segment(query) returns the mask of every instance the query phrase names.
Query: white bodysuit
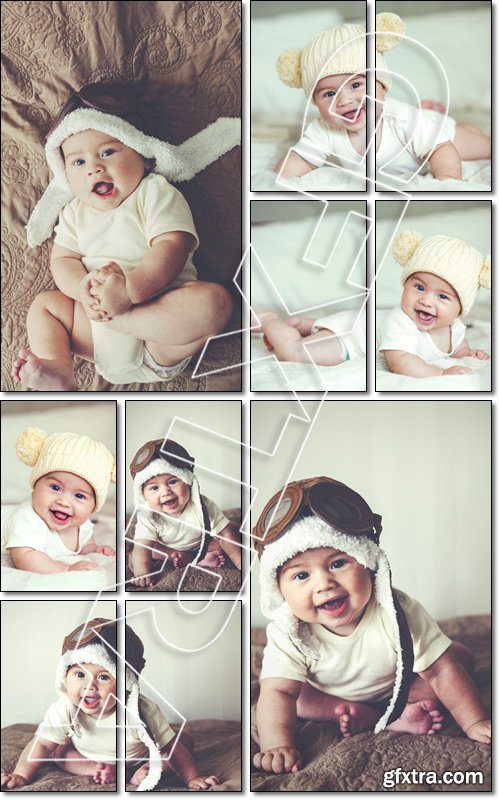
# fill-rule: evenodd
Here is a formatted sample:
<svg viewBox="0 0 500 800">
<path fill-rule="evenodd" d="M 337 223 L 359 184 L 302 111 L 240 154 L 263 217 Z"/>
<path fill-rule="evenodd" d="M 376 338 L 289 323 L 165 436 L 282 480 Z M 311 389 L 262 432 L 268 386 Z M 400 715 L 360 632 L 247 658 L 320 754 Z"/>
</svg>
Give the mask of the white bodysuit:
<svg viewBox="0 0 500 800">
<path fill-rule="evenodd" d="M 377 349 L 381 351 L 386 350 L 400 350 L 417 356 L 428 362 L 434 361 L 440 358 L 453 355 L 461 346 L 465 338 L 466 326 L 458 317 L 451 325 L 451 348 L 448 353 L 440 350 L 429 332 L 419 330 L 417 326 L 401 308 L 397 307 L 377 321 Z"/>
<path fill-rule="evenodd" d="M 127 273 L 142 262 L 155 236 L 172 231 L 183 231 L 191 234 L 195 239 L 194 252 L 199 242 L 190 209 L 182 194 L 159 175 L 150 173 L 139 185 L 117 208 L 110 211 L 99 211 L 75 198 L 62 210 L 56 229 L 55 243 L 80 254 L 84 265 L 89 272 L 114 260 Z M 162 367 L 156 364 L 145 348 L 144 342 L 124 333 L 112 330 L 106 322 L 91 321 L 96 371 L 110 382 L 117 384 L 159 381 L 173 377 L 186 366 L 186 359 L 175 367 Z M 169 291 L 189 281 L 197 280 L 197 273 L 190 254 L 181 272 L 168 287 Z"/>
<path fill-rule="evenodd" d="M 430 168 L 428 163 L 420 170 L 423 160 L 431 150 L 439 144 L 454 140 L 456 131 L 456 121 L 452 118 L 435 111 L 418 108 L 398 100 L 386 97 L 383 107 L 383 117 L 380 144 L 376 157 L 377 172 L 383 168 L 383 172 L 389 174 L 425 174 Z"/>
<path fill-rule="evenodd" d="M 366 171 L 366 165 L 363 157 L 356 152 L 345 129 L 338 129 L 328 126 L 323 119 L 315 119 L 309 124 L 300 140 L 292 147 L 296 152 L 309 162 L 318 167 L 325 166 L 333 162 L 351 172 L 364 175 Z"/>
<path fill-rule="evenodd" d="M 31 500 L 27 500 L 19 506 L 15 507 L 2 518 L 1 526 L 2 530 L 2 552 L 14 547 L 28 547 L 44 553 L 54 560 L 65 560 L 67 564 L 72 562 L 65 557 L 78 555 L 87 542 L 92 538 L 94 525 L 90 520 L 86 520 L 79 528 L 79 548 L 74 551 L 70 550 L 65 546 L 57 532 L 51 530 L 32 508 Z"/>
<path fill-rule="evenodd" d="M 134 538 L 161 542 L 167 546 L 182 551 L 197 549 L 201 543 L 202 537 L 203 519 L 199 518 L 196 506 L 190 498 L 181 515 L 177 517 L 153 510 L 145 503 L 138 507 Z M 218 534 L 228 525 L 229 521 L 215 503 L 208 498 L 201 495 L 207 509 L 211 525 L 211 534 Z"/>
<path fill-rule="evenodd" d="M 344 348 L 344 361 L 366 356 L 366 316 L 364 311 L 354 310 L 344 310 L 316 320 L 315 321 L 312 328 L 312 333 L 325 329 L 337 334 L 337 338 Z"/>
<path fill-rule="evenodd" d="M 76 750 L 83 756 L 93 761 L 109 763 L 116 763 L 116 740 L 117 736 L 116 719 L 116 712 L 114 711 L 108 716 L 97 719 L 77 709 L 66 696 L 62 696 L 50 706 L 36 732 L 37 736 L 58 744 L 63 744 L 68 736 Z"/>
</svg>

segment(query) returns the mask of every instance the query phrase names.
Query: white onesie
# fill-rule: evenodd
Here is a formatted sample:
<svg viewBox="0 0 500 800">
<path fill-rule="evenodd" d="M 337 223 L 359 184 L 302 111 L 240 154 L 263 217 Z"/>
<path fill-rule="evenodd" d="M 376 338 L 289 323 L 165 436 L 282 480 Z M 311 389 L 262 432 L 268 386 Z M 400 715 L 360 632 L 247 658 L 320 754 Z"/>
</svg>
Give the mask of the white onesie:
<svg viewBox="0 0 500 800">
<path fill-rule="evenodd" d="M 77 709 L 66 696 L 62 696 L 48 708 L 43 720 L 36 732 L 36 736 L 61 745 L 69 737 L 77 751 L 83 756 L 93 761 L 109 763 L 116 763 L 116 744 L 117 732 L 115 711 L 108 716 L 97 719 Z"/>
<path fill-rule="evenodd" d="M 309 124 L 300 140 L 292 148 L 309 162 L 318 167 L 326 166 L 333 161 L 348 171 L 365 175 L 366 171 L 366 165 L 363 157 L 356 152 L 345 129 L 338 129 L 328 126 L 323 119 L 315 119 Z"/>
<path fill-rule="evenodd" d="M 183 551 L 192 550 L 199 547 L 202 537 L 201 530 L 203 526 L 203 520 L 199 518 L 195 504 L 190 499 L 181 515 L 174 517 L 162 512 L 154 511 L 145 503 L 138 506 L 137 519 L 134 538 L 161 542 L 167 546 Z M 228 525 L 229 521 L 215 503 L 208 498 L 202 495 L 203 500 L 206 506 L 211 524 L 211 534 L 218 534 Z"/>
<path fill-rule="evenodd" d="M 189 232 L 195 239 L 194 251 L 199 243 L 190 209 L 182 194 L 159 175 L 151 172 L 117 208 L 110 211 L 94 209 L 75 197 L 61 212 L 56 229 L 55 243 L 81 254 L 83 263 L 89 272 L 115 260 L 126 274 L 141 263 L 150 248 L 152 240 L 160 234 L 173 231 Z M 156 364 L 145 348 L 143 341 L 124 333 L 112 330 L 106 322 L 91 321 L 96 371 L 111 383 L 153 382 L 173 377 L 185 367 L 187 360 L 182 361 L 177 372 L 175 367 L 162 367 Z M 169 286 L 168 290 L 174 289 L 189 281 L 197 280 L 197 273 L 190 254 L 182 270 Z"/>
<path fill-rule="evenodd" d="M 429 332 L 419 330 L 417 326 L 401 308 L 397 307 L 377 320 L 377 349 L 381 351 L 386 350 L 400 350 L 417 356 L 428 362 L 451 355 L 459 349 L 465 339 L 466 327 L 458 317 L 451 325 L 451 348 L 448 353 L 440 350 Z"/>
<path fill-rule="evenodd" d="M 456 121 L 452 118 L 435 111 L 417 108 L 405 102 L 386 97 L 383 108 L 382 132 L 376 157 L 377 171 L 383 170 L 387 174 L 425 174 L 430 168 L 428 163 L 420 170 L 423 160 L 431 150 L 439 144 L 454 140 L 456 131 Z"/>
<path fill-rule="evenodd" d="M 351 360 L 358 357 L 365 357 L 366 353 L 366 316 L 364 311 L 354 310 L 344 310 L 316 320 L 312 327 L 312 333 L 316 332 L 322 329 L 326 329 L 337 334 L 337 338 L 343 347 L 343 357 L 345 361 Z"/>
<path fill-rule="evenodd" d="M 79 547 L 74 552 L 66 547 L 57 532 L 52 531 L 33 509 L 30 499 L 19 505 L 2 517 L 1 527 L 2 531 L 2 552 L 14 547 L 28 547 L 44 553 L 54 560 L 61 560 L 65 557 L 78 555 L 87 542 L 92 538 L 94 525 L 90 520 L 86 520 L 79 528 Z"/>
</svg>

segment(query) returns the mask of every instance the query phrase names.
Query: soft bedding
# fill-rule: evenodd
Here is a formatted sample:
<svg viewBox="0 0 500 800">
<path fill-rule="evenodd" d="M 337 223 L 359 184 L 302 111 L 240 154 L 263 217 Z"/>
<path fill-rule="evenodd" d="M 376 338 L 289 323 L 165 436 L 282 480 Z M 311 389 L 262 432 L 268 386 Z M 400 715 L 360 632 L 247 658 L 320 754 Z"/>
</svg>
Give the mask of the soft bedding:
<svg viewBox="0 0 500 800">
<path fill-rule="evenodd" d="M 195 744 L 194 752 L 201 774 L 217 774 L 222 782 L 219 786 L 212 787 L 211 791 L 241 791 L 241 726 L 239 722 L 220 720 L 191 720 L 186 728 L 193 736 Z M 42 765 L 34 783 L 16 791 L 47 792 L 62 792 L 67 793 L 97 791 L 117 792 L 117 784 L 99 785 L 94 783 L 92 777 L 68 775 L 53 764 Z M 2 730 L 2 770 L 12 770 L 21 752 L 36 730 L 36 726 L 28 724 L 15 724 Z M 180 783 L 178 777 L 163 778 L 154 792 L 171 792 L 188 791 Z M 127 785 L 125 789 L 129 792 L 135 791 L 135 787 Z"/>
<path fill-rule="evenodd" d="M 252 768 L 251 789 L 257 792 L 306 792 L 321 791 L 354 792 L 476 791 L 485 792 L 491 791 L 491 746 L 468 740 L 449 714 L 445 714 L 443 731 L 434 736 L 382 732 L 376 735 L 370 732 L 361 733 L 348 739 L 343 739 L 336 724 L 300 721 L 297 725 L 297 741 L 304 758 L 304 767 L 295 774 L 281 775 L 265 774 Z M 440 627 L 450 638 L 464 643 L 472 650 L 476 659 L 476 681 L 486 707 L 491 709 L 491 618 L 486 615 L 457 617 L 440 623 Z M 257 702 L 259 689 L 258 680 L 265 638 L 265 629 L 255 629 L 252 634 L 252 703 Z M 396 783 L 394 773 L 398 767 L 403 771 L 416 771 L 418 777 Z M 456 775 L 456 783 L 433 782 L 430 773 L 434 772 L 439 782 L 446 771 L 451 773 L 451 781 Z M 252 727 L 252 756 L 258 751 L 255 723 Z M 417 773 L 422 773 L 425 777 L 421 780 Z M 463 772 L 471 773 L 467 779 Z"/>
<path fill-rule="evenodd" d="M 1 591 L 49 591 L 53 592 L 64 591 L 95 591 L 104 590 L 115 591 L 117 581 L 116 568 L 116 558 L 95 553 L 88 554 L 84 557 L 76 555 L 63 557 L 59 560 L 69 563 L 75 563 L 83 558 L 98 565 L 98 569 L 85 571 L 64 572 L 46 575 L 16 569 L 7 550 L 1 557 Z M 94 533 L 97 544 L 112 546 L 116 551 L 116 537 L 113 519 L 103 516 L 95 522 Z M 2 506 L 2 515 L 8 511 L 13 506 Z"/>
<path fill-rule="evenodd" d="M 2 234 L 4 263 L 2 283 L 2 390 L 21 390 L 9 373 L 20 348 L 27 345 L 26 314 L 36 294 L 55 288 L 49 268 L 50 243 L 34 249 L 28 249 L 24 227 L 34 206 L 47 185 L 49 175 L 42 148 L 52 119 L 71 92 L 90 82 L 120 82 L 140 85 L 151 134 L 177 146 L 221 116 L 240 117 L 240 57 L 241 3 L 237 0 L 222 3 L 162 2 L 125 3 L 117 1 L 78 3 L 62 0 L 51 2 L 21 0 L 2 4 L 3 117 L 2 176 Z M 241 258 L 241 154 L 237 147 L 188 182 L 177 185 L 190 205 L 201 243 L 194 259 L 201 279 L 219 282 L 234 291 L 233 279 Z M 202 377 L 191 377 L 198 358 L 194 357 L 185 371 L 172 381 L 146 384 L 111 385 L 96 375 L 92 364 L 76 359 L 79 391 L 238 391 L 242 387 L 239 368 L 224 370 L 225 366 L 241 363 L 239 337 L 230 337 L 213 342 L 197 372 Z M 239 295 L 234 292 L 235 308 L 227 330 L 240 330 Z"/>
</svg>

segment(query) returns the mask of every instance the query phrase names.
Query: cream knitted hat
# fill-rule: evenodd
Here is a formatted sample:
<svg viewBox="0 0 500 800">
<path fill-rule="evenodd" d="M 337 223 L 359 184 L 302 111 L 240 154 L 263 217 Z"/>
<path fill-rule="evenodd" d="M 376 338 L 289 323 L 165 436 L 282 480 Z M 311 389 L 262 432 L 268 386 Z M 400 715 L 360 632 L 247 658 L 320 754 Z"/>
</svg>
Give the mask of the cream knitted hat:
<svg viewBox="0 0 500 800">
<path fill-rule="evenodd" d="M 325 31 L 310 40 L 302 50 L 293 48 L 286 49 L 279 57 L 276 66 L 278 75 L 282 82 L 293 88 L 303 88 L 308 99 L 317 82 L 326 76 L 333 75 L 366 73 L 366 32 L 364 26 L 348 24 L 341 27 Z"/>
<path fill-rule="evenodd" d="M 491 288 L 491 259 L 489 255 L 485 257 L 477 249 L 458 239 L 441 235 L 425 237 L 415 231 L 404 231 L 395 238 L 392 251 L 394 258 L 403 268 L 401 279 L 403 285 L 412 274 L 419 272 L 427 272 L 439 276 L 452 286 L 457 293 L 461 306 L 461 316 L 466 316 L 472 308 L 479 287 Z"/>
<path fill-rule="evenodd" d="M 384 55 L 384 53 L 394 48 L 399 45 L 400 41 L 406 30 L 406 26 L 402 19 L 395 13 L 387 12 L 376 15 L 376 35 L 375 39 L 376 55 L 376 79 L 383 84 L 386 89 L 390 89 L 392 82 L 391 73 L 388 69 Z"/>
<path fill-rule="evenodd" d="M 74 473 L 87 481 L 94 489 L 96 501 L 94 511 L 100 511 L 105 501 L 110 482 L 116 483 L 116 465 L 115 458 L 104 444 L 89 437 L 68 432 L 47 435 L 44 431 L 38 428 L 28 428 L 19 435 L 16 444 L 16 453 L 22 462 L 33 467 L 30 479 L 32 489 L 38 479 L 51 472 L 60 471 Z"/>
<path fill-rule="evenodd" d="M 144 133 L 120 117 L 91 108 L 79 108 L 68 114 L 49 135 L 45 149 L 46 158 L 54 177 L 33 210 L 26 226 L 28 244 L 32 247 L 37 246 L 50 237 L 60 212 L 74 197 L 66 177 L 64 162 L 59 147 L 69 136 L 91 129 L 109 134 L 147 159 L 155 159 L 152 171 L 161 175 L 170 181 L 178 182 L 190 180 L 200 171 L 239 144 L 241 140 L 241 122 L 239 118 L 221 117 L 209 126 L 178 146 L 171 145 Z"/>
</svg>

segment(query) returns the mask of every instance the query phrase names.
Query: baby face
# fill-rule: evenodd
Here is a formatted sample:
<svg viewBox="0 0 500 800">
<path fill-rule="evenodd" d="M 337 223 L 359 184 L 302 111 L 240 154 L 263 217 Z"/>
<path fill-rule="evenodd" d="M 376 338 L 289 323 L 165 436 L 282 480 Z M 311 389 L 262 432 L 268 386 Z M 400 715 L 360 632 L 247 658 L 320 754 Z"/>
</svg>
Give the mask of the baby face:
<svg viewBox="0 0 500 800">
<path fill-rule="evenodd" d="M 450 284 L 443 279 L 431 273 L 417 272 L 410 276 L 405 283 L 401 301 L 401 308 L 413 321 L 419 330 L 431 332 L 450 325 L 460 314 L 461 306 L 457 293 Z"/>
<path fill-rule="evenodd" d="M 72 473 L 60 471 L 48 473 L 40 478 L 35 484 L 32 494 L 32 508 L 51 530 L 60 533 L 76 527 L 77 528 L 89 518 L 96 505 L 94 490 L 86 480 Z"/>
<path fill-rule="evenodd" d="M 145 175 L 147 165 L 145 159 L 135 151 L 114 139 L 111 135 L 94 130 L 88 130 L 69 137 L 62 145 L 67 179 L 76 197 L 89 206 L 102 211 L 110 210 L 119 206 L 137 187 Z"/>
<path fill-rule="evenodd" d="M 98 665 L 91 664 L 73 665 L 68 669 L 66 680 L 66 691 L 68 698 L 72 704 L 80 708 L 86 714 L 95 718 L 109 716 L 113 711 L 116 705 L 116 679 L 106 670 Z"/>
<path fill-rule="evenodd" d="M 339 129 L 345 129 L 356 132 L 366 128 L 366 76 L 361 74 L 356 75 L 342 74 L 323 77 L 317 84 L 314 91 L 313 99 L 323 119 L 329 127 Z"/>
<path fill-rule="evenodd" d="M 302 621 L 321 624 L 336 635 L 347 636 L 355 630 L 371 597 L 372 591 L 371 573 L 353 558 L 333 548 L 316 548 L 299 554 L 286 562 L 280 570 L 279 579 L 279 588 L 294 615 Z"/>
<path fill-rule="evenodd" d="M 152 478 L 145 483 L 143 487 L 144 496 L 149 507 L 156 511 L 160 511 L 174 517 L 180 516 L 184 510 L 190 498 L 191 493 L 189 485 L 184 482 L 179 478 L 170 474 L 162 474 Z"/>
</svg>

